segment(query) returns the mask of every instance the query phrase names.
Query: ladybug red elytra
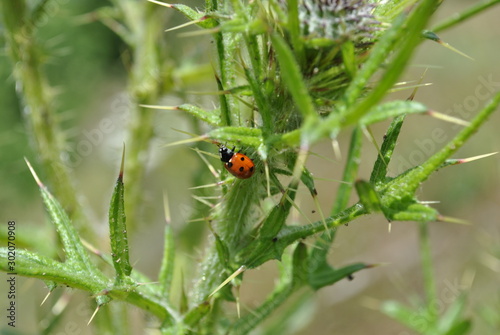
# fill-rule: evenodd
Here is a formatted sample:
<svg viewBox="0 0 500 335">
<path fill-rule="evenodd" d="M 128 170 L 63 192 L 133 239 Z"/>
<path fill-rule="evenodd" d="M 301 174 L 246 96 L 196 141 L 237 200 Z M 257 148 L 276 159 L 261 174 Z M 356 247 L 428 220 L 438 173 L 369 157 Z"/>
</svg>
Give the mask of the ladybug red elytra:
<svg viewBox="0 0 500 335">
<path fill-rule="evenodd" d="M 240 152 L 234 153 L 235 148 L 234 146 L 232 150 L 220 144 L 219 151 L 221 161 L 225 163 L 224 166 L 226 169 L 228 171 L 234 176 L 241 179 L 248 179 L 253 175 L 255 168 L 253 161 L 248 157 Z"/>
</svg>

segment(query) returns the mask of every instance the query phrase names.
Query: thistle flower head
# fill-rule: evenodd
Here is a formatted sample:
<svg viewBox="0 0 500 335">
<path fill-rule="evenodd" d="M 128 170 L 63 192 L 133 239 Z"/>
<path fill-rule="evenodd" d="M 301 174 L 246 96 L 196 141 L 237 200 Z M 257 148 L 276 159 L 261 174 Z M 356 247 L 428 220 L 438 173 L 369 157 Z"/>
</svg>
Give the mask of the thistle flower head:
<svg viewBox="0 0 500 335">
<path fill-rule="evenodd" d="M 350 40 L 354 42 L 358 42 L 363 39 L 372 37 L 372 33 L 378 29 L 379 23 L 372 14 L 376 4 L 366 0 L 303 0 L 299 8 L 299 18 L 302 32 L 304 37 L 311 38 L 322 38 L 338 42 L 346 40 Z"/>
</svg>

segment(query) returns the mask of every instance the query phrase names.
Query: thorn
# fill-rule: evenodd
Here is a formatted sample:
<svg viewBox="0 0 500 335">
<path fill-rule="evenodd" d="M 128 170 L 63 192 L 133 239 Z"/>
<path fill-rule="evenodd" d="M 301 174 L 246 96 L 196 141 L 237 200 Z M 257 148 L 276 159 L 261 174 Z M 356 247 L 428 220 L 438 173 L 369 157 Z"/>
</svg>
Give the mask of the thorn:
<svg viewBox="0 0 500 335">
<path fill-rule="evenodd" d="M 467 158 L 461 159 L 457 159 L 457 162 L 454 164 L 460 164 L 467 163 L 484 158 L 497 154 L 499 152 L 494 152 L 492 153 L 491 153 L 475 156 Z"/>
<path fill-rule="evenodd" d="M 215 27 L 217 28 L 207 29 L 197 31 L 182 33 L 178 34 L 179 37 L 192 37 L 196 36 L 207 35 L 217 33 L 221 30 L 220 27 Z"/>
<path fill-rule="evenodd" d="M 215 205 L 204 199 L 204 198 L 192 195 L 192 198 L 206 205 L 211 208 L 214 208 Z"/>
<path fill-rule="evenodd" d="M 37 184 L 40 188 L 44 188 L 45 187 L 41 181 L 40 180 L 30 163 L 27 159 L 28 158 L 24 157 L 26 163 Z"/>
<path fill-rule="evenodd" d="M 198 137 L 187 139 L 174 142 L 164 145 L 164 147 L 168 147 L 183 144 L 192 143 L 200 141 L 204 141 L 208 139 L 209 138 L 205 135 L 203 135 Z"/>
<path fill-rule="evenodd" d="M 443 41 L 439 39 L 440 40 L 436 41 L 438 43 L 446 48 L 447 48 L 452 51 L 453 51 L 462 56 L 469 59 L 470 60 L 475 61 L 475 59 L 469 56 L 463 52 L 457 49 L 446 42 Z"/>
<path fill-rule="evenodd" d="M 336 161 L 341 161 L 342 159 L 342 155 L 339 143 L 337 139 L 338 138 L 333 138 L 332 141 L 332 147 L 334 152 L 335 158 L 338 160 Z"/>
<path fill-rule="evenodd" d="M 460 219 L 451 217 L 444 216 L 442 215 L 438 215 L 437 217 L 437 221 L 442 222 L 454 223 L 459 224 L 470 225 L 471 223 L 465 220 Z"/>
<path fill-rule="evenodd" d="M 221 289 L 228 283 L 240 274 L 246 270 L 246 266 L 242 265 L 241 267 L 232 274 L 221 284 L 207 297 L 209 298 L 211 297 Z"/>
<path fill-rule="evenodd" d="M 220 181 L 215 183 L 203 185 L 192 187 L 188 188 L 191 190 L 206 188 L 216 187 L 221 185 L 229 183 L 226 181 Z"/>
<path fill-rule="evenodd" d="M 407 101 L 413 101 L 416 94 L 426 73 L 428 69 L 427 67 L 422 74 L 419 80 L 417 85 L 414 89 L 412 93 L 408 98 Z"/>
<path fill-rule="evenodd" d="M 196 20 L 190 21 L 186 23 L 170 28 L 164 31 L 167 32 L 168 32 L 180 29 L 194 24 L 197 24 L 205 20 L 206 18 L 207 17 L 203 17 L 201 18 Z"/>
<path fill-rule="evenodd" d="M 103 253 L 87 241 L 86 240 L 82 238 L 81 240 L 84 247 L 88 249 L 89 251 L 102 258 L 103 257 Z"/>
<path fill-rule="evenodd" d="M 220 175 L 211 163 L 202 155 L 202 151 L 196 148 L 192 148 L 200 157 L 208 168 L 209 168 L 209 170 L 216 179 L 217 179 L 221 176 Z M 210 154 L 211 156 L 213 155 L 211 154 Z M 217 155 L 216 157 L 218 158 Z M 215 156 L 214 154 L 213 156 Z"/>
<path fill-rule="evenodd" d="M 418 201 L 419 204 L 425 204 L 423 205 L 434 204 L 439 204 L 442 202 L 438 200 L 434 201 Z"/>
<path fill-rule="evenodd" d="M 316 180 L 321 180 L 325 181 L 336 182 L 345 184 L 349 185 L 353 185 L 353 183 L 341 180 L 329 178 L 318 177 L 314 176 L 313 178 Z"/>
<path fill-rule="evenodd" d="M 121 162 L 120 170 L 118 178 L 122 183 L 123 181 L 124 169 L 125 151 L 125 143 L 123 143 L 122 159 Z"/>
<path fill-rule="evenodd" d="M 177 106 L 167 106 L 153 105 L 139 104 L 140 107 L 152 109 L 169 110 L 182 110 Z"/>
<path fill-rule="evenodd" d="M 388 165 L 384 157 L 381 152 L 381 149 L 376 140 L 372 132 L 370 127 L 367 127 L 363 126 L 361 128 L 364 134 L 370 142 L 374 145 L 377 150 L 378 156 L 379 156 L 386 167 L 387 169 Z"/>
<path fill-rule="evenodd" d="M 326 222 L 325 218 L 318 200 L 318 198 L 317 196 L 313 196 L 313 200 L 317 209 L 319 213 L 326 232 L 329 238 L 330 240 L 331 238 L 331 232 Z"/>
<path fill-rule="evenodd" d="M 441 120 L 460 125 L 465 126 L 465 127 L 470 126 L 470 122 L 461 119 L 445 114 L 430 110 L 429 110 L 425 113 L 437 119 L 441 119 Z"/>
<path fill-rule="evenodd" d="M 100 306 L 97 306 L 95 310 L 87 324 L 87 325 L 91 325 L 90 324 L 96 315 L 99 310 L 100 310 Z"/>
<path fill-rule="evenodd" d="M 168 194 L 165 190 L 163 193 L 164 212 L 165 217 L 165 221 L 167 225 L 170 225 L 171 221 L 170 209 L 169 205 Z"/>
<path fill-rule="evenodd" d="M 288 192 L 285 191 L 283 195 L 284 198 L 289 201 L 292 205 L 297 211 L 300 214 L 307 220 L 309 224 L 312 224 L 311 220 L 310 220 L 295 202 L 289 197 Z M 326 230 L 327 228 L 326 223 L 324 221 L 325 227 Z"/>
<path fill-rule="evenodd" d="M 152 3 L 159 4 L 157 5 L 163 6 L 169 8 L 173 8 L 175 7 L 171 4 L 165 3 L 159 1 L 153 0 L 146 0 Z"/>
<path fill-rule="evenodd" d="M 264 167 L 266 179 L 266 185 L 267 195 L 270 199 L 271 196 L 270 185 L 270 173 L 268 164 L 267 160 L 264 160 Z"/>
<path fill-rule="evenodd" d="M 46 301 L 49 297 L 51 295 L 52 291 L 49 291 L 41 303 L 40 306 L 42 306 Z"/>
</svg>

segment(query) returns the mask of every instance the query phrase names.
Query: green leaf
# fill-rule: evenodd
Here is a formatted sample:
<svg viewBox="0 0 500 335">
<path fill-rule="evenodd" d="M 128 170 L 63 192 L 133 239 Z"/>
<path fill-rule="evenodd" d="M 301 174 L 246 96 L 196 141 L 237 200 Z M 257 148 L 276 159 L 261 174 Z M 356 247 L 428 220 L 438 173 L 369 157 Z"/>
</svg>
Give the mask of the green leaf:
<svg viewBox="0 0 500 335">
<path fill-rule="evenodd" d="M 425 334 L 426 330 L 432 329 L 432 325 L 430 324 L 426 315 L 412 310 L 400 303 L 395 301 L 385 301 L 382 305 L 381 309 L 383 313 L 394 319 L 398 321 L 409 328 L 416 331 L 421 334 Z"/>
<path fill-rule="evenodd" d="M 304 117 L 308 117 L 313 118 L 317 117 L 313 103 L 301 73 L 300 68 L 296 61 L 292 52 L 282 37 L 277 34 L 272 34 L 271 39 L 280 67 L 282 78 L 291 95 L 293 100 Z"/>
<path fill-rule="evenodd" d="M 305 244 L 299 242 L 296 247 L 293 254 L 292 265 L 292 270 L 293 284 L 297 287 L 301 286 L 307 282 L 308 265 L 307 263 L 308 259 L 307 248 Z"/>
<path fill-rule="evenodd" d="M 258 237 L 245 248 L 240 251 L 237 263 L 243 264 L 249 269 L 255 268 L 270 259 L 281 259 L 284 249 L 277 248 L 277 240 L 276 236 L 284 225 L 292 207 L 292 202 L 295 198 L 298 181 L 294 180 L 284 193 L 281 198 L 279 203 L 273 208 L 264 220 L 258 232 Z"/>
<path fill-rule="evenodd" d="M 438 323 L 438 329 L 440 333 L 448 335 L 455 334 L 451 331 L 467 320 L 462 320 L 463 314 L 465 310 L 466 306 L 467 297 L 465 293 L 461 293 L 457 298 L 448 308 L 444 314 L 440 319 Z M 467 330 L 467 329 L 460 327 L 457 328 Z M 456 333 L 459 334 L 465 334 L 463 333 Z"/>
<path fill-rule="evenodd" d="M 217 140 L 223 143 L 230 143 L 238 146 L 242 148 L 245 147 L 249 147 L 256 148 L 260 146 L 262 142 L 262 132 L 259 128 L 237 127 L 220 127 L 209 132 L 207 136 L 212 139 Z"/>
<path fill-rule="evenodd" d="M 462 320 L 454 325 L 448 332 L 443 335 L 464 335 L 469 333 L 472 329 L 472 321 L 470 320 Z"/>
<path fill-rule="evenodd" d="M 357 69 L 356 59 L 355 54 L 355 50 L 354 43 L 351 41 L 345 41 L 342 45 L 341 47 L 343 64 L 344 64 L 345 70 L 349 77 L 354 77 L 356 73 Z"/>
<path fill-rule="evenodd" d="M 377 106 L 373 108 L 365 115 L 360 119 L 359 123 L 365 126 L 399 116 L 407 114 L 413 114 L 424 113 L 428 111 L 427 107 L 420 103 L 412 101 L 391 101 Z"/>
<path fill-rule="evenodd" d="M 210 125 L 214 127 L 218 127 L 222 125 L 221 122 L 221 113 L 218 109 L 207 111 L 198 107 L 191 105 L 187 104 L 183 104 L 179 106 L 178 105 L 177 109 L 187 112 L 200 120 L 205 122 Z"/>
<path fill-rule="evenodd" d="M 350 276 L 354 273 L 372 266 L 362 263 L 357 263 L 346 266 L 338 269 L 334 269 L 325 262 L 315 268 L 310 270 L 308 277 L 308 283 L 313 289 L 317 290 L 323 287 L 331 285 L 341 280 Z"/>
<path fill-rule="evenodd" d="M 401 199 L 407 199 L 413 195 L 423 181 L 424 181 L 436 170 L 471 137 L 496 109 L 500 103 L 500 93 L 497 93 L 494 97 L 477 115 L 470 123 L 470 125 L 461 130 L 454 138 L 439 151 L 432 156 L 425 162 L 419 166 L 405 172 L 385 184 L 384 196 L 380 197 L 382 202 L 385 207 L 392 207 L 391 204 L 401 203 Z"/>
<path fill-rule="evenodd" d="M 472 321 L 468 319 L 466 320 L 462 320 L 457 323 L 447 332 L 443 335 L 464 335 L 469 333 L 472 329 Z"/>
<path fill-rule="evenodd" d="M 391 23 L 391 27 L 387 29 L 372 49 L 368 58 L 363 64 L 360 70 L 358 70 L 356 75 L 351 82 L 345 92 L 345 101 L 347 106 L 354 104 L 357 99 L 359 98 L 366 87 L 370 78 L 380 69 L 380 66 L 389 56 L 397 42 L 402 38 L 403 32 L 402 28 L 405 22 L 406 14 L 402 14 Z"/>
<path fill-rule="evenodd" d="M 167 223 L 165 226 L 164 239 L 164 249 L 163 256 L 158 278 L 161 286 L 161 292 L 163 297 L 167 300 L 169 300 L 174 269 L 175 249 L 174 238 L 171 225 Z"/>
<path fill-rule="evenodd" d="M 374 165 L 370 178 L 370 182 L 375 183 L 382 182 L 385 178 L 387 174 L 387 170 L 395 148 L 399 134 L 405 118 L 405 114 L 396 117 L 392 122 L 386 134 L 380 150 L 380 152 Z"/>
<path fill-rule="evenodd" d="M 304 46 L 300 34 L 299 6 L 299 0 L 287 0 L 287 7 L 288 11 L 287 22 L 287 26 L 290 33 L 291 43 L 295 53 L 298 58 L 299 64 L 302 64 L 303 59 L 304 55 Z"/>
<path fill-rule="evenodd" d="M 24 250 L 16 250 L 16 265 L 15 269 L 18 274 L 25 276 L 37 278 L 47 281 L 55 282 L 61 285 L 66 285 L 75 288 L 86 290 L 95 294 L 103 289 L 107 283 L 106 279 L 99 271 L 97 274 L 84 270 L 80 267 L 76 266 L 72 263 L 61 263 L 35 253 Z M 0 270 L 7 272 L 11 272 L 7 265 L 8 252 L 8 248 L 0 248 Z"/>
<path fill-rule="evenodd" d="M 346 208 L 356 179 L 358 174 L 359 165 L 361 161 L 362 137 L 362 133 L 359 127 L 353 129 L 350 143 L 349 150 L 342 178 L 343 182 L 339 184 L 336 201 L 329 214 L 333 215 Z"/>
<path fill-rule="evenodd" d="M 317 196 L 317 192 L 314 181 L 314 178 L 312 174 L 308 169 L 304 167 L 301 176 L 301 181 L 308 190 L 313 197 Z"/>
<path fill-rule="evenodd" d="M 361 203 L 369 213 L 373 213 L 382 211 L 381 203 L 377 193 L 374 189 L 370 183 L 362 180 L 358 180 L 355 184 L 356 189 Z"/>
<path fill-rule="evenodd" d="M 109 212 L 109 227 L 110 231 L 111 253 L 116 274 L 115 282 L 119 285 L 124 281 L 126 276 L 129 276 L 132 270 L 129 259 L 129 251 L 127 234 L 126 219 L 124 207 L 124 192 L 123 173 L 125 154 L 125 148 L 124 146 L 120 171 L 115 186 L 111 200 Z"/>
<path fill-rule="evenodd" d="M 184 324 L 189 327 L 196 325 L 205 315 L 207 315 L 210 310 L 210 302 L 206 301 L 196 306 L 187 313 L 184 318 Z"/>
<path fill-rule="evenodd" d="M 72 264 L 76 267 L 86 270 L 93 274 L 95 274 L 99 272 L 95 266 L 91 263 L 87 253 L 80 239 L 76 230 L 61 205 L 41 182 L 28 161 L 26 159 L 26 162 L 38 185 L 47 211 L 51 220 L 54 225 L 62 243 L 67 258 L 65 262 Z"/>
</svg>

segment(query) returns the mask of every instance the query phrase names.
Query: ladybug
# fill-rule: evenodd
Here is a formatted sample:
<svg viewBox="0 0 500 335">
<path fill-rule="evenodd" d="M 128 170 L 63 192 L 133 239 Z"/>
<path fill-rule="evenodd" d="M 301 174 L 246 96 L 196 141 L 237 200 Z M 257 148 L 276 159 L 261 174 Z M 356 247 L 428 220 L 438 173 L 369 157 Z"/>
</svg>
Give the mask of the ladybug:
<svg viewBox="0 0 500 335">
<path fill-rule="evenodd" d="M 224 166 L 226 169 L 228 171 L 234 176 L 241 179 L 246 179 L 250 178 L 254 174 L 255 166 L 252 160 L 244 154 L 239 152 L 235 153 L 235 146 L 232 150 L 228 148 L 221 144 L 219 151 L 221 161 L 225 163 Z"/>
</svg>

